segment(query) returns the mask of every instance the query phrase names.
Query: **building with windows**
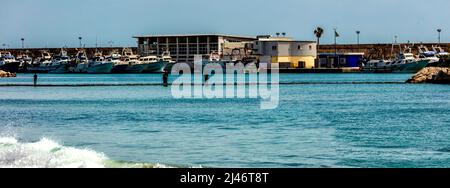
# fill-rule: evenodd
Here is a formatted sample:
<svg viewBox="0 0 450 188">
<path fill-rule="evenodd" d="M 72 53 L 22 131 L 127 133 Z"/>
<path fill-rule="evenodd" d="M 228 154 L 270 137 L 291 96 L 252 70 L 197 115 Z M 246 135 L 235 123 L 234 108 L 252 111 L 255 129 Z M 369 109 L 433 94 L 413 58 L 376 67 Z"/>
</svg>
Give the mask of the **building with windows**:
<svg viewBox="0 0 450 188">
<path fill-rule="evenodd" d="M 194 55 L 208 55 L 215 52 L 222 56 L 230 55 L 234 53 L 245 53 L 244 50 L 247 44 L 253 42 L 257 38 L 231 35 L 207 34 L 187 34 L 185 35 L 157 35 L 137 36 L 133 37 L 136 38 L 138 43 L 138 52 L 140 56 L 155 55 L 160 55 L 165 52 L 169 51 L 173 59 L 178 62 L 194 62 Z"/>
<path fill-rule="evenodd" d="M 296 41 L 289 37 L 273 37 L 268 35 L 266 36 L 258 36 L 256 41 L 252 44 L 253 50 L 253 54 L 259 56 L 260 62 L 264 62 L 277 63 L 280 68 L 297 68 L 308 69 L 315 68 L 315 60 L 317 56 L 317 45 L 315 41 Z"/>
</svg>

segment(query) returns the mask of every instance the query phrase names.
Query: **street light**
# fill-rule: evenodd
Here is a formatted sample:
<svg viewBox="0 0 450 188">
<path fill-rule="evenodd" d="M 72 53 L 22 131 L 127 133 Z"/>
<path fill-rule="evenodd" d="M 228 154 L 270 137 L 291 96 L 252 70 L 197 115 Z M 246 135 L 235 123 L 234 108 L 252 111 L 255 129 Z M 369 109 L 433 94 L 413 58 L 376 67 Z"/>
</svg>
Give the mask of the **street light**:
<svg viewBox="0 0 450 188">
<path fill-rule="evenodd" d="M 437 29 L 438 35 L 438 43 L 441 44 L 441 35 L 442 29 Z"/>
<path fill-rule="evenodd" d="M 22 45 L 22 49 L 24 49 L 24 40 L 26 39 L 22 38 L 21 39 Z"/>
<path fill-rule="evenodd" d="M 357 43 L 359 46 L 360 42 L 360 33 L 362 33 L 358 30 L 357 32 L 356 30 L 357 38 Z"/>
<path fill-rule="evenodd" d="M 79 41 L 80 48 L 82 48 L 82 37 L 78 37 Z"/>
</svg>

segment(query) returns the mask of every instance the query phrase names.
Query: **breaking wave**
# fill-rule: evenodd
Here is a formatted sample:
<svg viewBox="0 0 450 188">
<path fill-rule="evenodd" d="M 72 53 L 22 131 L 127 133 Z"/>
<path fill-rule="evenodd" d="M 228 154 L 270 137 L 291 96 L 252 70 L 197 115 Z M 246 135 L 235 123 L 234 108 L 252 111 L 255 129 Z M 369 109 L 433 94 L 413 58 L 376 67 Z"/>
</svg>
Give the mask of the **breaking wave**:
<svg viewBox="0 0 450 188">
<path fill-rule="evenodd" d="M 171 166 L 161 164 L 139 163 L 120 161 L 116 161 L 109 159 L 105 154 L 88 149 L 81 149 L 63 146 L 52 140 L 47 138 L 43 138 L 36 142 L 26 143 L 22 143 L 13 137 L 0 137 L 0 168 L 171 168 Z"/>
</svg>

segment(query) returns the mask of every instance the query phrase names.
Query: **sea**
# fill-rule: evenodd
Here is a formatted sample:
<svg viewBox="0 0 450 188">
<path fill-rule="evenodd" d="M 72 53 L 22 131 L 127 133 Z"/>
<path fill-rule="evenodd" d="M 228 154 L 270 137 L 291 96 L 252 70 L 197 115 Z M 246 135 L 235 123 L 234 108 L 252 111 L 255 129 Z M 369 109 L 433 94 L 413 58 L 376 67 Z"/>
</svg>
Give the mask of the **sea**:
<svg viewBox="0 0 450 188">
<path fill-rule="evenodd" d="M 155 85 L 132 85 L 136 84 L 160 83 L 162 79 L 160 74 L 91 75 L 87 74 L 39 74 L 38 84 L 48 85 L 44 87 L 19 86 L 23 84 L 33 84 L 33 74 L 20 74 L 15 78 L 0 78 L 0 167 L 89 168 L 179 168 L 252 167 L 263 168 L 392 168 L 426 167 L 437 168 L 450 167 L 450 86 L 431 84 L 404 84 L 411 74 L 373 74 L 354 73 L 350 74 L 279 74 L 280 83 L 291 83 L 279 85 L 279 105 L 273 109 L 261 109 L 259 98 L 173 98 L 171 87 Z M 80 88 L 79 84 L 93 84 Z M 93 86 L 96 84 L 110 84 L 107 86 Z M 171 82 L 177 78 L 170 77 Z"/>
</svg>

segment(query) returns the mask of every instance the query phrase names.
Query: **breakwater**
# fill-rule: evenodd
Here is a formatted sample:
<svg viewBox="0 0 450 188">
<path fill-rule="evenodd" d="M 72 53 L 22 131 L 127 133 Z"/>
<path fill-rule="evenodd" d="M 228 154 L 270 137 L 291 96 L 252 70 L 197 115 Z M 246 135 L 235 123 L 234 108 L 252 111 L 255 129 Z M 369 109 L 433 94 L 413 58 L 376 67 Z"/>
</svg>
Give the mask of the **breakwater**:
<svg viewBox="0 0 450 188">
<path fill-rule="evenodd" d="M 428 67 L 423 69 L 406 82 L 411 83 L 429 83 L 446 84 L 450 84 L 450 70 L 449 68 L 437 67 Z"/>
</svg>

